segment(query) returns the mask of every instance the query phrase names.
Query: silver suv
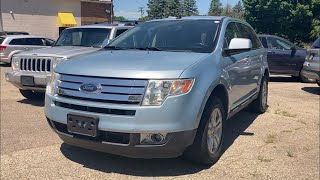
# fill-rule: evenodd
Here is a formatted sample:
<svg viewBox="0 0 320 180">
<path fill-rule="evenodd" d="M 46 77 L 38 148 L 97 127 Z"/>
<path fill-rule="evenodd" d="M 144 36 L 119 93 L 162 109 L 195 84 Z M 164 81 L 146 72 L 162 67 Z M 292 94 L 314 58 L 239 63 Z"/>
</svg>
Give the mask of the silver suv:
<svg viewBox="0 0 320 180">
<path fill-rule="evenodd" d="M 15 55 L 12 60 L 12 70 L 6 73 L 6 80 L 8 81 L 20 89 L 21 94 L 25 97 L 30 99 L 43 97 L 47 82 L 51 75 L 51 73 L 58 63 L 68 60 L 69 58 L 92 52 L 97 51 L 102 47 L 106 45 L 113 39 L 132 27 L 128 26 L 114 25 L 100 25 L 94 25 L 71 28 L 65 29 L 53 47 L 49 48 L 30 51 L 25 52 Z"/>
<path fill-rule="evenodd" d="M 214 164 L 222 154 L 226 132 L 225 121 L 250 104 L 252 110 L 258 113 L 264 113 L 267 108 L 268 85 L 269 73 L 267 61 L 267 54 L 255 32 L 250 25 L 242 21 L 227 17 L 210 17 L 202 16 L 154 20 L 138 25 L 112 42 L 103 50 L 76 58 L 58 65 L 47 87 L 45 102 L 45 114 L 51 127 L 59 136 L 65 142 L 73 145 L 119 155 L 137 158 L 162 158 L 175 157 L 184 154 L 192 160 L 206 164 Z"/>
<path fill-rule="evenodd" d="M 11 63 L 12 59 L 14 55 L 23 51 L 26 51 L 38 49 L 52 46 L 54 44 L 54 40 L 48 38 L 36 36 L 26 35 L 8 35 L 6 36 L 0 36 L 0 61 L 3 62 L 7 63 Z"/>
</svg>

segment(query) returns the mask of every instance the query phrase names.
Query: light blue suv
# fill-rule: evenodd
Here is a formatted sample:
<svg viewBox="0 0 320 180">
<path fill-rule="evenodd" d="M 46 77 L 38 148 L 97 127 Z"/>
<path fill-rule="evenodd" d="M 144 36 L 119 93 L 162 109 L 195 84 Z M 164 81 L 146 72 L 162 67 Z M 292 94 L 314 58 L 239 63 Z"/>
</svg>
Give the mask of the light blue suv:
<svg viewBox="0 0 320 180">
<path fill-rule="evenodd" d="M 268 85 L 269 73 L 265 50 L 262 46 L 255 32 L 249 24 L 236 19 L 225 17 L 210 17 L 202 16 L 198 17 L 170 18 L 150 21 L 139 25 L 120 36 L 102 50 L 67 61 L 58 65 L 47 87 L 45 105 L 45 113 L 50 126 L 60 137 L 66 143 L 81 147 L 134 158 L 165 158 L 183 155 L 195 161 L 205 164 L 214 164 L 222 154 L 223 143 L 226 132 L 225 121 L 250 104 L 252 104 L 252 110 L 258 113 L 264 113 L 267 108 Z"/>
</svg>

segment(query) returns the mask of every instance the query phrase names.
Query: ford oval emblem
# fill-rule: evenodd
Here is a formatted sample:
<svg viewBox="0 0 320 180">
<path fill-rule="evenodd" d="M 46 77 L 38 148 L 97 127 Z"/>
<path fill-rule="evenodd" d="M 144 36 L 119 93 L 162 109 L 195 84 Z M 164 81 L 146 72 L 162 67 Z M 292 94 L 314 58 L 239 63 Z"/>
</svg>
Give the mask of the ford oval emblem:
<svg viewBox="0 0 320 180">
<path fill-rule="evenodd" d="M 92 94 L 96 94 L 101 93 L 102 89 L 102 86 L 100 84 L 94 83 L 84 83 L 80 86 L 79 90 L 82 92 Z"/>
</svg>

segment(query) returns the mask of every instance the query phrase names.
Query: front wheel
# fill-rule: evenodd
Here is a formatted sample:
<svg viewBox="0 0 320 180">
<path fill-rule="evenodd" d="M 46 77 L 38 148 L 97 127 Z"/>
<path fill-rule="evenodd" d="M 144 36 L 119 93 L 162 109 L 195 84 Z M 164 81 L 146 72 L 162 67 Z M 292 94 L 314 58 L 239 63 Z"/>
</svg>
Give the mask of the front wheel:
<svg viewBox="0 0 320 180">
<path fill-rule="evenodd" d="M 28 99 L 40 99 L 44 97 L 44 93 L 34 91 L 30 90 L 25 90 L 19 89 L 19 90 L 22 95 L 23 96 Z"/>
<path fill-rule="evenodd" d="M 224 138 L 224 122 L 226 118 L 225 111 L 222 104 L 221 100 L 216 97 L 211 98 L 206 106 L 201 119 L 194 142 L 186 151 L 184 155 L 190 160 L 199 163 L 207 165 L 211 165 L 218 161 L 222 154 L 222 146 Z"/>
<path fill-rule="evenodd" d="M 300 71 L 300 78 L 301 82 L 306 83 L 313 83 L 317 80 L 313 79 L 309 79 L 303 76 L 302 71 Z"/>
<path fill-rule="evenodd" d="M 265 75 L 262 79 L 260 87 L 260 90 L 258 98 L 253 101 L 251 105 L 252 110 L 253 112 L 262 114 L 267 111 L 268 105 L 268 80 L 266 76 Z"/>
</svg>

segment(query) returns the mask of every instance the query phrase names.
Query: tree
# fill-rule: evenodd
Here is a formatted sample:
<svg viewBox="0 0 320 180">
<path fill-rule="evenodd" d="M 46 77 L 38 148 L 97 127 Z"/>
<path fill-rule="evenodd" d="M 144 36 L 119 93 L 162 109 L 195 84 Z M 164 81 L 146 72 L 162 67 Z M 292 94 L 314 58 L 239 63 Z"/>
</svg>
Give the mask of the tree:
<svg viewBox="0 0 320 180">
<path fill-rule="evenodd" d="M 183 10 L 181 5 L 181 1 L 179 0 L 168 0 L 168 11 L 169 9 L 168 15 L 171 16 L 176 17 L 180 17 L 182 16 L 182 12 Z"/>
<path fill-rule="evenodd" d="M 139 22 L 143 22 L 147 21 L 151 19 L 149 16 L 145 16 L 138 19 Z"/>
<path fill-rule="evenodd" d="M 222 15 L 224 16 L 233 17 L 232 6 L 229 4 L 228 4 L 224 7 Z"/>
<path fill-rule="evenodd" d="M 241 1 L 237 1 L 239 2 L 232 8 L 232 11 L 233 17 L 240 19 L 244 19 L 244 9 L 243 5 Z"/>
<path fill-rule="evenodd" d="M 147 13 L 148 11 L 148 16 L 152 19 L 158 19 L 168 17 L 169 12 L 168 8 L 168 4 L 167 0 L 148 0 L 148 5 L 147 3 L 148 8 Z"/>
<path fill-rule="evenodd" d="M 194 0 L 183 0 L 183 14 L 181 15 L 186 16 L 198 15 L 199 13 L 196 3 L 196 1 Z"/>
<path fill-rule="evenodd" d="M 127 19 L 125 17 L 121 16 L 114 16 L 113 19 L 113 21 L 126 21 Z"/>
<path fill-rule="evenodd" d="M 320 10 L 320 0 L 280 0 L 282 1 L 274 0 L 242 0 L 245 8 L 245 12 L 244 16 L 247 22 L 251 24 L 255 28 L 258 33 L 264 33 L 278 35 L 283 37 L 288 38 L 292 41 L 300 43 L 301 42 L 310 42 L 310 35 L 314 35 L 317 30 L 317 23 L 315 19 L 319 18 Z"/>
<path fill-rule="evenodd" d="M 210 9 L 209 10 L 208 15 L 213 16 L 218 16 L 222 15 L 223 11 L 223 6 L 221 2 L 219 1 L 221 0 L 212 0 L 210 5 Z"/>
</svg>

